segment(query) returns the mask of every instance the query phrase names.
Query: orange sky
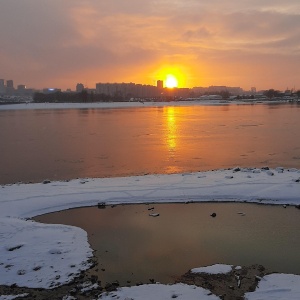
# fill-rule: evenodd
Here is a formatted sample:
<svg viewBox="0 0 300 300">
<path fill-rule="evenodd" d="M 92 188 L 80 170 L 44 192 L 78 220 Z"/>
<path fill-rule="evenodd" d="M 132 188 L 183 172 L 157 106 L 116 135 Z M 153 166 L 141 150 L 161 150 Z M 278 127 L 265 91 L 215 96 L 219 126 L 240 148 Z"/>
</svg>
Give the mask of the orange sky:
<svg viewBox="0 0 300 300">
<path fill-rule="evenodd" d="M 258 89 L 274 88 L 283 90 L 288 87 L 299 89 L 300 51 L 300 2 L 296 0 L 277 1 L 273 0 L 233 1 L 209 0 L 166 0 L 158 1 L 122 0 L 106 1 L 102 0 L 70 1 L 53 0 L 49 1 L 23 0 L 10 0 L 1 3 L 0 18 L 0 36 L 1 40 L 0 59 L 0 78 L 14 80 L 16 84 L 25 84 L 29 87 L 41 88 L 46 87 L 70 88 L 74 89 L 77 82 L 81 82 L 91 88 L 98 82 L 131 82 L 155 85 L 158 79 L 165 79 L 166 74 L 171 71 L 177 76 L 179 87 L 187 87 L 216 85 L 239 86 L 248 91 L 253 85 Z"/>
</svg>

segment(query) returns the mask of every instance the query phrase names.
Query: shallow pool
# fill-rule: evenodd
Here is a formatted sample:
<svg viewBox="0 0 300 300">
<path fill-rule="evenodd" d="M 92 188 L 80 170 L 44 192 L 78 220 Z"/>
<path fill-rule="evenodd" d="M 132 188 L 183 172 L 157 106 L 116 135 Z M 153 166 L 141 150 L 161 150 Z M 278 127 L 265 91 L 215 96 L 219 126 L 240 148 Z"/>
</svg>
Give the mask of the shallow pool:
<svg viewBox="0 0 300 300">
<path fill-rule="evenodd" d="M 300 211 L 293 207 L 271 206 L 240 203 L 195 203 L 191 204 L 160 204 L 138 205 L 123 205 L 101 209 L 94 207 L 74 209 L 45 215 L 34 219 L 41 222 L 74 225 L 82 228 L 88 232 L 89 241 L 98 259 L 99 264 L 95 271 L 103 283 L 117 280 L 122 284 L 134 284 L 138 282 L 148 283 L 150 278 L 163 283 L 173 282 L 176 277 L 183 274 L 192 268 L 219 263 L 241 265 L 261 264 L 273 271 L 288 273 L 300 274 L 300 241 L 299 237 L 300 227 Z M 159 213 L 158 217 L 148 216 L 153 213 Z M 211 213 L 216 213 L 216 217 L 212 217 Z"/>
</svg>

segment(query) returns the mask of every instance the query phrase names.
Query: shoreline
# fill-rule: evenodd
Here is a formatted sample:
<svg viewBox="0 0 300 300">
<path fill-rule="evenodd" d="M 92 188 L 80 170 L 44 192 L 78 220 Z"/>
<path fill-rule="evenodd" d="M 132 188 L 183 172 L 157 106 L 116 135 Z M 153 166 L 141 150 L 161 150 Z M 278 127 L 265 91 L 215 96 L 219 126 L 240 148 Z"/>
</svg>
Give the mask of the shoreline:
<svg viewBox="0 0 300 300">
<path fill-rule="evenodd" d="M 27 219 L 42 214 L 78 207 L 99 205 L 99 199 L 108 205 L 140 203 L 160 203 L 221 202 L 246 202 L 262 204 L 292 205 L 298 208 L 300 201 L 299 197 L 300 189 L 300 170 L 292 168 L 286 169 L 280 167 L 275 169 L 263 168 L 238 168 L 192 173 L 165 175 L 151 175 L 117 178 L 91 179 L 79 179 L 68 182 L 52 182 L 33 184 L 19 184 L 7 185 L 0 187 L 0 220 L 3 233 L 1 242 L 3 246 L 1 255 L 0 268 L 1 279 L 0 294 L 4 294 L 34 290 L 38 293 L 49 292 L 49 287 L 59 286 L 57 290 L 69 292 L 69 287 L 75 288 L 79 299 L 89 299 L 80 297 L 81 290 L 73 284 L 82 284 L 78 280 L 88 280 L 99 281 L 96 277 L 87 278 L 87 273 L 91 266 L 91 249 L 87 244 L 87 234 L 81 230 L 63 225 L 44 225 L 32 222 Z M 23 270 L 19 265 L 25 264 L 29 254 L 40 259 L 45 267 L 41 268 L 31 259 Z M 180 281 L 193 282 L 209 282 L 190 275 L 185 274 Z M 25 286 L 37 276 L 41 283 L 36 282 L 32 288 L 18 288 L 17 285 Z M 73 259 L 62 268 L 61 259 L 68 259 L 71 252 Z M 51 234 L 54 229 L 56 239 L 52 240 L 47 237 Z M 62 240 L 66 242 L 69 238 L 72 243 L 60 245 Z M 11 278 L 10 284 L 2 282 L 8 282 L 8 274 Z M 37 233 L 41 242 L 36 242 Z M 74 268 L 75 263 L 82 262 Z M 248 267 L 243 267 L 244 273 Z M 21 280 L 16 284 L 15 279 Z M 42 246 L 42 251 L 37 245 Z"/>
<path fill-rule="evenodd" d="M 214 295 L 219 296 L 221 300 L 244 299 L 245 293 L 254 291 L 262 277 L 268 274 L 275 273 L 265 269 L 262 265 L 254 265 L 250 266 L 245 266 L 237 268 L 233 268 L 229 273 L 221 274 L 223 273 L 215 274 L 203 273 L 193 274 L 190 270 L 169 284 L 176 284 L 180 283 L 204 288 L 209 291 Z M 17 295 L 28 294 L 27 296 L 18 298 L 19 299 L 28 299 L 45 300 L 43 299 L 59 300 L 64 299 L 64 297 L 72 296 L 76 299 L 81 300 L 85 299 L 90 300 L 100 297 L 101 294 L 112 293 L 118 290 L 119 286 L 117 281 L 109 283 L 101 283 L 97 276 L 91 275 L 91 270 L 97 266 L 97 262 L 95 260 L 92 268 L 81 274 L 71 282 L 54 289 L 32 289 L 24 287 L 8 286 L 0 285 L 0 295 Z M 147 283 L 136 283 L 131 286 L 150 285 L 158 284 L 150 281 Z M 238 275 L 242 283 L 239 286 L 237 279 Z M 84 287 L 90 287 L 85 290 L 84 291 Z"/>
<path fill-rule="evenodd" d="M 138 102 L 104 102 L 82 103 L 35 103 L 31 102 L 27 103 L 7 104 L 0 105 L 0 111 L 13 110 L 34 110 L 57 109 L 117 109 L 136 108 L 165 107 L 169 106 L 173 107 L 198 106 L 217 106 L 240 105 L 298 105 L 300 102 L 298 101 L 294 102 L 290 102 L 286 100 L 266 100 L 253 99 L 249 100 L 232 100 L 228 101 L 220 100 L 210 100 L 188 101 L 181 101 L 159 102 L 152 101 Z"/>
</svg>

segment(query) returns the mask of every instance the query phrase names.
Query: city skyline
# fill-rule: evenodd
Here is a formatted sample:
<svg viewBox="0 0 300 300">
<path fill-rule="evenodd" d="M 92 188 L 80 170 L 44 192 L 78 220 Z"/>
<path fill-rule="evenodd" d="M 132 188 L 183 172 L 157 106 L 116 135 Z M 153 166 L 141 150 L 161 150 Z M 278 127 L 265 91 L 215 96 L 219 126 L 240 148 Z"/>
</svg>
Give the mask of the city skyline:
<svg viewBox="0 0 300 300">
<path fill-rule="evenodd" d="M 42 2 L 34 0 L 13 0 L 1 2 L 0 21 L 0 33 L 2 44 L 0 55 L 0 64 L 1 76 L 30 87 L 41 89 L 47 86 L 59 87 L 63 89 L 74 88 L 74 83 L 81 82 L 86 86 L 93 87 L 99 82 L 136 82 L 147 85 L 156 85 L 157 79 L 166 82 L 168 75 L 173 75 L 178 82 L 178 87 L 210 86 L 214 85 L 239 86 L 245 90 L 249 90 L 254 86 L 259 90 L 274 88 L 280 90 L 299 88 L 300 50 L 300 3 L 296 0 L 288 0 L 283 3 L 269 0 L 253 1 L 247 3 L 235 0 L 230 2 L 217 0 L 213 1 L 179 0 L 148 1 L 142 4 L 136 0 L 130 0 L 125 3 L 119 0 L 113 2 L 90 0 L 82 2 L 77 0 L 72 2 L 55 0 Z"/>
<path fill-rule="evenodd" d="M 226 91 L 233 95 L 252 94 L 250 95 L 260 94 L 272 90 L 276 92 L 287 93 L 291 93 L 300 91 L 294 87 L 281 90 L 271 88 L 264 90 L 259 90 L 255 87 L 251 87 L 250 89 L 246 90 L 238 86 L 213 85 L 207 86 L 182 87 L 178 87 L 175 78 L 171 78 L 169 83 L 162 80 L 157 80 L 155 85 L 144 84 L 132 82 L 98 82 L 92 87 L 87 86 L 81 82 L 74 84 L 72 88 L 63 89 L 59 87 L 44 87 L 41 89 L 33 87 L 28 88 L 25 84 L 15 84 L 13 79 L 2 79 L 0 81 L 0 95 L 32 95 L 37 92 L 47 93 L 60 92 L 74 92 L 81 93 L 84 89 L 90 93 L 114 95 L 118 94 L 120 92 L 127 92 L 132 93 L 133 89 L 136 91 L 141 88 L 146 89 L 155 95 L 160 92 L 169 90 L 169 93 L 176 89 L 180 96 L 181 95 L 188 96 L 190 92 L 195 93 L 198 95 L 209 93 L 209 94 L 218 93 Z"/>
</svg>

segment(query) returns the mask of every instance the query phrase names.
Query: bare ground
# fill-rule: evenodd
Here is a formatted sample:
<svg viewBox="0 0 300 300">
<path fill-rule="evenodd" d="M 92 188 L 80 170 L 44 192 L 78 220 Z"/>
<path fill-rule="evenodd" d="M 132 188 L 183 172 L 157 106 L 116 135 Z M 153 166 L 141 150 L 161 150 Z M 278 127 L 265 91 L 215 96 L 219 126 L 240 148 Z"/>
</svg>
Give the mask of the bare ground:
<svg viewBox="0 0 300 300">
<path fill-rule="evenodd" d="M 214 275 L 202 273 L 200 274 L 195 274 L 188 272 L 177 279 L 176 282 L 180 282 L 191 285 L 195 285 L 210 290 L 212 294 L 219 296 L 222 300 L 235 300 L 244 299 L 243 295 L 247 292 L 254 291 L 259 281 L 259 278 L 269 273 L 263 266 L 257 265 L 247 267 L 243 267 L 238 270 L 234 269 L 229 274 L 220 274 Z M 83 273 L 72 282 L 54 289 L 33 289 L 14 286 L 0 286 L 0 295 L 15 295 L 28 293 L 28 296 L 16 299 L 56 300 L 60 300 L 67 295 L 75 297 L 72 299 L 84 300 L 97 299 L 103 292 L 115 290 L 118 286 L 118 282 L 111 283 L 110 285 L 102 286 L 97 276 L 91 275 L 91 272 L 88 271 Z M 87 283 L 93 284 L 98 283 L 99 287 L 82 293 L 82 284 Z"/>
</svg>

